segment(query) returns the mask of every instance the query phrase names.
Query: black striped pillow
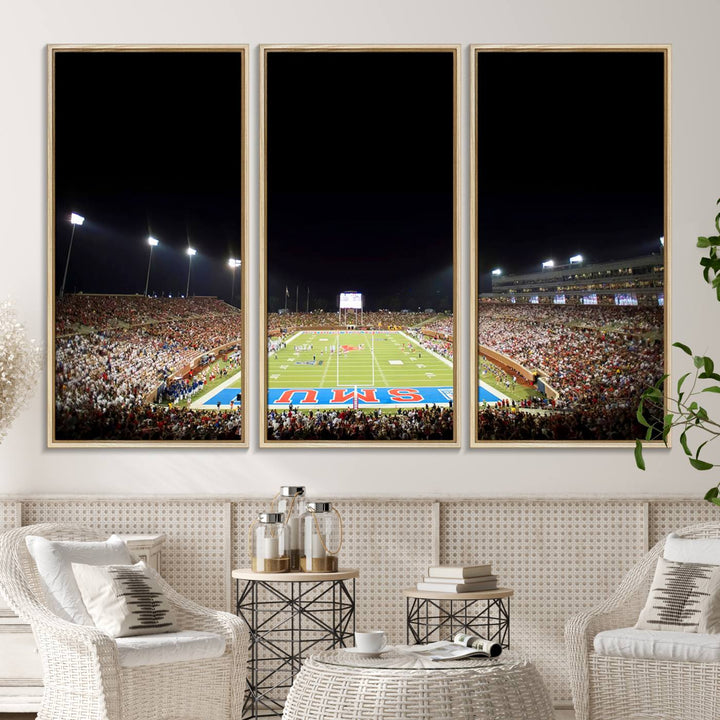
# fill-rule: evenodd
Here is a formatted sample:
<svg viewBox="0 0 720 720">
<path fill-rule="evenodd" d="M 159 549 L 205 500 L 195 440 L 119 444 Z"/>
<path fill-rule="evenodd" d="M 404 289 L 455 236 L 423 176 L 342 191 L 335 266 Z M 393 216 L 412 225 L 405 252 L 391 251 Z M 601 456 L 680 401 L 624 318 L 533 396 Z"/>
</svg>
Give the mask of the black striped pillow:
<svg viewBox="0 0 720 720">
<path fill-rule="evenodd" d="M 720 565 L 694 563 L 682 563 L 659 558 L 648 598 L 635 626 L 637 629 L 658 630 L 717 634 L 720 630 Z"/>
<path fill-rule="evenodd" d="M 84 603 L 95 626 L 112 637 L 124 637 L 172 632 L 178 631 L 174 610 L 161 589 L 159 584 L 143 561 L 133 565 L 93 566 L 73 563 L 72 568 Z"/>
</svg>

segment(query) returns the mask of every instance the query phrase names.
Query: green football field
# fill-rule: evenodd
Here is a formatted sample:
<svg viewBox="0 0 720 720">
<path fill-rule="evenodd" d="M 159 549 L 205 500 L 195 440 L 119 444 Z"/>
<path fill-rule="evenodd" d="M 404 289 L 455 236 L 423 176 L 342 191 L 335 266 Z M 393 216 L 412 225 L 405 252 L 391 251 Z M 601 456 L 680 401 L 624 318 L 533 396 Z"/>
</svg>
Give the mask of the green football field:
<svg viewBox="0 0 720 720">
<path fill-rule="evenodd" d="M 449 362 L 424 349 L 406 334 L 400 332 L 350 333 L 328 332 L 300 332 L 288 337 L 285 348 L 269 355 L 268 362 L 268 390 L 343 388 L 453 388 L 453 368 Z M 342 351 L 335 351 L 338 343 Z M 277 397 L 277 392 L 268 394 Z"/>
</svg>

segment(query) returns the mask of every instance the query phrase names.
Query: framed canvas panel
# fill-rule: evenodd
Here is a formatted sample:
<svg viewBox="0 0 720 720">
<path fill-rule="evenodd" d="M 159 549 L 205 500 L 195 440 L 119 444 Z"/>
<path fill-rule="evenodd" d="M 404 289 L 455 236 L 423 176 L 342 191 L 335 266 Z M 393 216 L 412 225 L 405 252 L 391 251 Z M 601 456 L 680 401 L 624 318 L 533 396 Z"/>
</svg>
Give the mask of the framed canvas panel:
<svg viewBox="0 0 720 720">
<path fill-rule="evenodd" d="M 49 46 L 48 153 L 48 437 L 50 447 L 127 446 L 247 446 L 244 391 L 247 374 L 247 116 L 248 46 L 153 45 Z"/>
<path fill-rule="evenodd" d="M 260 445 L 266 447 L 299 446 L 457 446 L 457 325 L 459 45 L 381 46 L 270 46 L 261 47 L 260 183 L 261 187 L 261 386 Z"/>
<path fill-rule="evenodd" d="M 472 393 L 471 446 L 506 445 L 625 446 L 646 435 L 635 416 L 641 393 L 669 371 L 670 117 L 670 46 L 477 46 L 471 46 L 471 371 Z"/>
</svg>

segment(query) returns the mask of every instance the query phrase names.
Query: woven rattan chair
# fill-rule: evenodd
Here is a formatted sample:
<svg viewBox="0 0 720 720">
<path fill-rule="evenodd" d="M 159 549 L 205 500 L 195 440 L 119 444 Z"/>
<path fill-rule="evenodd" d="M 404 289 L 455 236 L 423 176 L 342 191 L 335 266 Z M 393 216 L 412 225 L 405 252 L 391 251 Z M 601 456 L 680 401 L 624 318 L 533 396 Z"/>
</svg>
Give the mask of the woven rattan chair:
<svg viewBox="0 0 720 720">
<path fill-rule="evenodd" d="M 594 653 L 593 638 L 600 632 L 634 625 L 646 601 L 658 558 L 663 554 L 664 540 L 656 545 L 625 577 L 614 595 L 596 607 L 572 618 L 567 622 L 565 630 L 571 685 L 577 720 L 623 720 L 633 718 L 649 718 L 668 720 L 717 720 L 720 716 L 720 663 L 664 661 L 601 656 Z M 692 526 L 676 531 L 679 536 L 690 538 L 720 538 L 720 522 Z"/>
<path fill-rule="evenodd" d="M 93 626 L 77 625 L 59 618 L 47 607 L 35 564 L 26 548 L 26 535 L 39 535 L 51 540 L 97 541 L 107 537 L 96 531 L 52 524 L 43 524 L 16 529 L 0 535 L 0 589 L 13 610 L 32 627 L 43 665 L 44 692 L 38 720 L 167 720 L 171 719 L 239 720 L 241 716 L 249 641 L 246 625 L 233 614 L 209 610 L 182 597 L 157 576 L 163 590 L 176 613 L 180 629 L 210 632 L 222 635 L 226 641 L 226 652 L 219 658 L 126 668 L 120 666 L 117 646 L 114 640 Z"/>
</svg>

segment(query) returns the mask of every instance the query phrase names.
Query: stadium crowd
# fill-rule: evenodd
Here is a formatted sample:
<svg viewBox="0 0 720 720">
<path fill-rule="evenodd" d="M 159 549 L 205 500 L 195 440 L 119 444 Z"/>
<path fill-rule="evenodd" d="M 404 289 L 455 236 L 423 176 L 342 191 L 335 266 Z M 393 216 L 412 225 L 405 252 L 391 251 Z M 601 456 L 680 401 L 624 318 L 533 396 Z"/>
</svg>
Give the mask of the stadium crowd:
<svg viewBox="0 0 720 720">
<path fill-rule="evenodd" d="M 102 295 L 70 294 L 56 300 L 56 336 L 79 332 L 90 332 L 106 329 L 126 327 L 173 320 L 181 320 L 193 317 L 204 317 L 210 314 L 226 314 L 230 310 L 239 314 L 237 309 L 232 308 L 216 298 L 206 297 L 181 298 L 136 296 L 128 295 Z"/>
<path fill-rule="evenodd" d="M 562 412 L 528 413 L 514 407 L 485 408 L 478 412 L 479 439 L 543 439 L 633 439 L 639 431 L 635 418 L 637 403 L 643 390 L 657 381 L 663 371 L 663 348 L 659 338 L 662 332 L 662 313 L 653 309 L 550 306 L 510 306 L 503 304 L 481 303 L 479 309 L 478 340 L 480 344 L 506 355 L 530 370 L 540 370 L 544 375 L 543 380 L 558 392 L 555 408 Z"/>
<path fill-rule="evenodd" d="M 346 322 L 341 323 L 337 313 L 315 311 L 307 313 L 303 312 L 295 313 L 268 313 L 267 318 L 268 332 L 283 330 L 287 333 L 306 328 L 331 329 L 346 327 Z M 436 313 L 381 311 L 363 312 L 361 325 L 360 320 L 360 314 L 357 315 L 357 322 L 352 322 L 359 327 L 382 329 L 401 329 L 416 326 L 434 317 Z M 349 314 L 348 323 L 352 321 Z"/>
<path fill-rule="evenodd" d="M 453 435 L 453 409 L 434 405 L 425 407 L 401 409 L 396 414 L 384 414 L 377 409 L 373 414 L 351 409 L 306 411 L 301 413 L 292 409 L 283 411 L 271 409 L 268 413 L 267 436 L 269 440 L 451 440 Z"/>
<path fill-rule="evenodd" d="M 56 438 L 61 439 L 133 439 L 132 432 L 140 433 L 142 437 L 162 435 L 162 439 L 170 439 L 168 427 L 172 427 L 177 439 L 192 439 L 195 432 L 200 437 L 226 437 L 238 432 L 239 414 L 209 421 L 207 412 L 187 409 L 150 407 L 145 403 L 158 387 L 180 389 L 174 382 L 174 372 L 186 369 L 194 359 L 208 353 L 207 362 L 212 362 L 211 350 L 236 341 L 241 335 L 241 317 L 235 308 L 210 298 L 195 298 L 154 306 L 155 315 L 144 324 L 126 328 L 107 329 L 56 337 L 55 390 Z M 99 310 L 82 317 L 86 321 L 92 318 L 100 324 L 110 322 L 107 313 L 118 307 L 119 317 L 127 318 L 135 305 L 136 317 L 149 318 L 142 313 L 148 299 L 140 297 L 85 296 L 98 298 Z M 76 322 L 78 305 L 70 304 L 72 323 Z M 169 318 L 158 314 L 157 307 L 166 308 Z M 164 399 L 175 399 L 174 392 L 168 392 Z M 238 349 L 234 347 L 234 357 L 239 361 Z M 59 315 L 59 322 L 64 323 L 68 319 Z"/>
</svg>

